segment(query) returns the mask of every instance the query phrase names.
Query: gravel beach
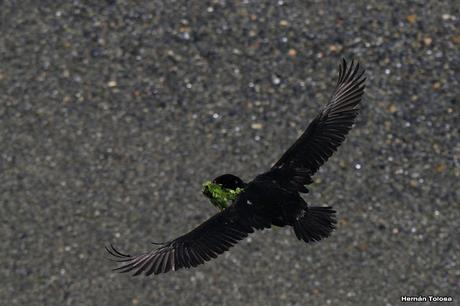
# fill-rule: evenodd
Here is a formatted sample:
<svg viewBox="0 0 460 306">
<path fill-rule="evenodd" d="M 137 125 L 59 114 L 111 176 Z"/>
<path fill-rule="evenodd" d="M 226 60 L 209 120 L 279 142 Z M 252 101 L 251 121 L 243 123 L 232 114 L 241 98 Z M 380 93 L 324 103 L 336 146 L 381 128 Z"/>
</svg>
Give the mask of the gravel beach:
<svg viewBox="0 0 460 306">
<path fill-rule="evenodd" d="M 460 305 L 460 157 L 459 124 L 460 10 L 457 1 L 222 1 L 6 1 L 0 1 L 0 257 L 0 305 L 349 305 L 401 305 L 401 296 L 448 296 L 455 300 L 447 305 Z M 344 144 L 316 175 L 306 200 L 309 204 L 334 206 L 338 215 L 337 228 L 329 239 L 310 245 L 298 241 L 288 227 L 257 232 L 220 257 L 199 268 L 145 278 L 113 273 L 114 264 L 106 259 L 104 246 L 111 242 L 122 251 L 136 254 L 154 247 L 149 242 L 169 240 L 187 232 L 217 211 L 201 194 L 201 183 L 229 171 L 247 180 L 268 169 L 296 139 L 326 103 L 334 88 L 341 58 L 358 60 L 366 68 L 367 84 L 361 114 Z"/>
</svg>

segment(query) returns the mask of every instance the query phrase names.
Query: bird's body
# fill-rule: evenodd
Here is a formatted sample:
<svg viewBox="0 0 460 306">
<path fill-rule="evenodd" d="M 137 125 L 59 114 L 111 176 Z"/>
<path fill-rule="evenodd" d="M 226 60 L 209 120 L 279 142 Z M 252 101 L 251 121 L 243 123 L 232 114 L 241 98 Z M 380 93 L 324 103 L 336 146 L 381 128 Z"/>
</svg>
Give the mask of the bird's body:
<svg viewBox="0 0 460 306">
<path fill-rule="evenodd" d="M 147 275 L 163 273 L 184 268 L 194 267 L 216 257 L 256 230 L 268 229 L 273 225 L 281 227 L 291 226 L 298 239 L 307 242 L 317 241 L 330 235 L 335 226 L 335 211 L 330 207 L 309 207 L 300 194 L 309 192 L 305 185 L 312 183 L 312 177 L 318 169 L 332 154 L 343 141 L 358 113 L 358 108 L 364 89 L 364 79 L 358 65 L 348 67 L 344 60 L 340 68 L 338 83 L 331 100 L 323 110 L 310 124 L 303 134 L 282 156 L 269 171 L 257 176 L 251 181 L 246 183 L 235 175 L 226 174 L 204 184 L 203 193 L 221 211 L 188 233 L 173 240 L 164 243 L 158 248 L 137 256 L 126 255 L 118 251 L 112 246 L 106 250 L 124 265 L 116 269 L 121 272 L 134 271 L 134 276 L 143 273 Z"/>
<path fill-rule="evenodd" d="M 269 173 L 267 174 L 259 175 L 249 184 L 247 189 L 241 196 L 243 200 L 242 202 L 258 203 L 262 211 L 266 211 L 267 216 L 272 224 L 280 227 L 291 224 L 290 219 L 300 211 L 301 209 L 306 208 L 306 204 L 298 192 L 291 192 L 281 187 L 277 181 L 271 178 Z"/>
</svg>

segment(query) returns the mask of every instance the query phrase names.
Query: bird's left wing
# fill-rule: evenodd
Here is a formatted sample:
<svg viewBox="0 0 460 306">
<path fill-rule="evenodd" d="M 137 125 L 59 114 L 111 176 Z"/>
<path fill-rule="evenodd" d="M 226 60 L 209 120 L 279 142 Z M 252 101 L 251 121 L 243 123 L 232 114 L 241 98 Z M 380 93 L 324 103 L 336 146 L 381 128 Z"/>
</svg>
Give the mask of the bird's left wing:
<svg viewBox="0 0 460 306">
<path fill-rule="evenodd" d="M 329 102 L 309 125 L 305 131 L 300 137 L 282 156 L 271 169 L 270 174 L 276 176 L 281 177 L 286 181 L 292 181 L 291 187 L 305 193 L 307 191 L 302 186 L 311 182 L 311 177 L 328 159 L 343 141 L 351 128 L 358 113 L 361 100 L 365 86 L 364 70 L 360 68 L 359 64 L 352 63 L 349 67 L 344 59 L 340 67 L 338 80 L 333 94 Z"/>
<path fill-rule="evenodd" d="M 111 245 L 107 250 L 111 255 L 115 257 L 115 261 L 123 263 L 123 265 L 113 270 L 115 270 L 123 273 L 133 271 L 135 276 L 143 273 L 146 275 L 164 273 L 184 268 L 196 267 L 216 257 L 227 250 L 254 231 L 250 223 L 249 219 L 242 215 L 241 209 L 236 205 L 231 205 L 230 207 L 212 217 L 190 232 L 178 238 L 164 244 L 160 247 L 152 251 L 140 255 L 134 256 L 124 254 L 118 251 Z"/>
</svg>

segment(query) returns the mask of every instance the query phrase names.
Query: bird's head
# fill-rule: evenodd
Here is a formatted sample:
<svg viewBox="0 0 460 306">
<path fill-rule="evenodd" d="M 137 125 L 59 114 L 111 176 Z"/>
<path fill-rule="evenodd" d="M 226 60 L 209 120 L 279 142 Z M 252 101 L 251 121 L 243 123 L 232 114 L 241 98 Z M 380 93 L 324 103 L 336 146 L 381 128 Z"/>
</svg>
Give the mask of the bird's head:
<svg viewBox="0 0 460 306">
<path fill-rule="evenodd" d="M 205 196 L 210 199 L 211 203 L 215 206 L 221 210 L 223 210 L 228 207 L 228 202 L 236 199 L 239 194 L 243 191 L 246 185 L 241 179 L 231 174 L 226 174 L 216 178 L 212 181 L 208 181 L 203 184 L 203 189 L 202 191 Z"/>
</svg>

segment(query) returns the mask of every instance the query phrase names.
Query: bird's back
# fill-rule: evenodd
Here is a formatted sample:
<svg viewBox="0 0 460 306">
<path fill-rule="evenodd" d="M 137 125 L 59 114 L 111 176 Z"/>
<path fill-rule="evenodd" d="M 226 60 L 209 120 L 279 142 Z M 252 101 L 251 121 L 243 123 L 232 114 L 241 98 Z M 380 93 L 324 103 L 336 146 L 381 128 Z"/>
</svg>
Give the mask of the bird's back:
<svg viewBox="0 0 460 306">
<path fill-rule="evenodd" d="M 270 226 L 271 224 L 279 226 L 291 225 L 293 219 L 302 209 L 307 207 L 307 205 L 298 192 L 294 192 L 286 189 L 279 185 L 276 181 L 271 179 L 269 176 L 260 175 L 248 184 L 245 190 L 240 196 L 236 204 L 246 210 L 250 214 L 254 214 L 270 221 Z"/>
</svg>

